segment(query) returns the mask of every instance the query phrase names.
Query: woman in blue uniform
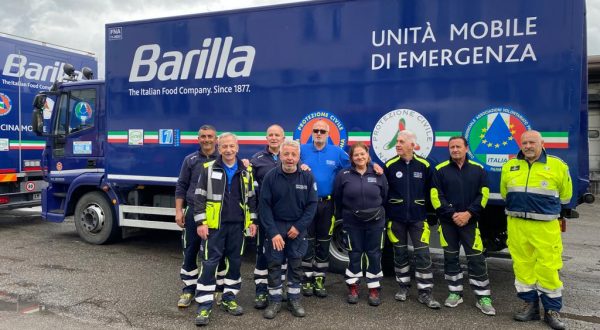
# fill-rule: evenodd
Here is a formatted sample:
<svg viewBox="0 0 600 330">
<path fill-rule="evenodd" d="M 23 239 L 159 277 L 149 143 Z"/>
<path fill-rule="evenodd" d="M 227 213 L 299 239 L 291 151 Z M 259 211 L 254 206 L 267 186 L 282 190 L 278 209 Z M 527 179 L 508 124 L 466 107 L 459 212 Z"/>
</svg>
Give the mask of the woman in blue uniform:
<svg viewBox="0 0 600 330">
<path fill-rule="evenodd" d="M 362 143 L 355 143 L 350 149 L 351 167 L 341 170 L 336 177 L 334 189 L 335 215 L 337 219 L 343 219 L 343 227 L 347 237 L 349 253 L 349 264 L 345 274 L 345 281 L 349 288 L 348 303 L 353 304 L 358 302 L 359 283 L 364 271 L 366 272 L 367 286 L 369 290 L 368 303 L 372 306 L 377 306 L 381 303 L 380 296 L 380 281 L 383 276 L 381 268 L 381 255 L 384 241 L 385 223 L 385 213 L 382 205 L 386 199 L 388 185 L 385 176 L 376 174 L 370 162 L 369 151 L 368 147 Z M 368 262 L 364 264 L 360 262 L 365 254 Z"/>
</svg>

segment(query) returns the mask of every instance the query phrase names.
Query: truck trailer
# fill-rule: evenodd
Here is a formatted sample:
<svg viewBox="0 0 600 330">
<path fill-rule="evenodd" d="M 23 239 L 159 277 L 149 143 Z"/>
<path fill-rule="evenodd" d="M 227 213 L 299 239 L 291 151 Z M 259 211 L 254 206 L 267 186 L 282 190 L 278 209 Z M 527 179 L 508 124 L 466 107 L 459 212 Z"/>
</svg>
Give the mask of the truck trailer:
<svg viewBox="0 0 600 330">
<path fill-rule="evenodd" d="M 118 237 L 127 228 L 179 229 L 174 222 L 174 188 L 183 158 L 197 148 L 197 131 L 201 124 L 213 124 L 219 132 L 230 131 L 239 137 L 241 157 L 248 157 L 265 146 L 264 130 L 276 122 L 286 129 L 288 138 L 310 143 L 312 122 L 323 119 L 330 127 L 331 143 L 345 148 L 360 141 L 370 145 L 372 159 L 382 164 L 395 155 L 395 135 L 404 128 L 417 133 L 416 153 L 436 164 L 448 159 L 448 141 L 451 136 L 463 135 L 470 143 L 469 157 L 487 169 L 491 196 L 480 226 L 484 245 L 489 252 L 505 249 L 506 221 L 499 186 L 501 165 L 518 153 L 521 133 L 531 128 L 541 132 L 547 150 L 569 163 L 575 191 L 569 216 L 576 217 L 576 205 L 590 200 L 588 168 L 585 2 L 581 0 L 442 1 L 332 0 L 308 2 L 111 24 L 106 24 L 106 81 L 65 82 L 52 91 L 42 91 L 37 99 L 33 126 L 37 133 L 46 137 L 43 165 L 48 186 L 42 190 L 42 218 L 59 222 L 73 214 L 78 233 L 87 243 L 102 244 Z M 344 261 L 344 250 L 336 224 L 331 252 L 334 261 Z M 43 126 L 39 109 L 49 102 L 54 103 L 51 119 Z"/>
<path fill-rule="evenodd" d="M 31 124 L 31 106 L 36 93 L 49 90 L 54 81 L 63 79 L 63 67 L 67 62 L 79 68 L 88 67 L 92 70 L 97 70 L 97 64 L 94 54 L 23 38 L 0 32 L 0 161 L 0 209 L 8 209 L 41 205 L 41 189 L 46 185 L 42 177 L 40 161 L 46 142 L 34 134 Z"/>
</svg>

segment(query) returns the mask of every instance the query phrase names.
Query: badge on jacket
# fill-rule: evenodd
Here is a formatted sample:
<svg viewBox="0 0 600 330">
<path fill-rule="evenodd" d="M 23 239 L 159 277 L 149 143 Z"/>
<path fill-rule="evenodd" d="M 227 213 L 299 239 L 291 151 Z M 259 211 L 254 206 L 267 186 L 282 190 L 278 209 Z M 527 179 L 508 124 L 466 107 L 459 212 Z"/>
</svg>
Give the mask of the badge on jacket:
<svg viewBox="0 0 600 330">
<path fill-rule="evenodd" d="M 510 167 L 510 171 L 518 171 L 520 168 L 520 166 L 518 165 L 514 166 L 512 166 Z"/>
</svg>

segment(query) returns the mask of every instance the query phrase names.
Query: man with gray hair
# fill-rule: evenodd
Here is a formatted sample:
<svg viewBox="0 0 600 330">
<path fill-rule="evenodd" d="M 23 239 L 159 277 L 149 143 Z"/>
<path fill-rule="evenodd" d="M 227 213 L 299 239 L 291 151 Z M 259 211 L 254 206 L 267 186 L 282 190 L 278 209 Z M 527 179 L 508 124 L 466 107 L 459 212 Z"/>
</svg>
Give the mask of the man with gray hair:
<svg viewBox="0 0 600 330">
<path fill-rule="evenodd" d="M 268 172 L 262 182 L 259 203 L 259 213 L 262 225 L 266 232 L 265 253 L 268 263 L 268 280 L 269 306 L 265 309 L 263 316 L 268 319 L 274 318 L 281 308 L 282 292 L 281 266 L 286 257 L 288 265 L 287 306 L 294 316 L 299 317 L 305 316 L 305 311 L 300 302 L 302 272 L 301 263 L 308 246 L 306 238 L 308 228 L 314 217 L 317 206 L 317 188 L 312 173 L 300 170 L 298 164 L 300 157 L 300 144 L 295 141 L 284 141 L 280 151 L 281 165 Z"/>
<path fill-rule="evenodd" d="M 428 194 L 430 190 L 432 172 L 428 161 L 414 153 L 416 142 L 416 137 L 414 133 L 404 129 L 397 135 L 396 148 L 397 156 L 387 162 L 384 171 L 389 185 L 388 200 L 386 206 L 386 213 L 388 217 L 387 232 L 389 240 L 393 245 L 396 279 L 400 287 L 394 298 L 399 301 L 405 301 L 409 293 L 410 283 L 410 270 L 408 246 L 408 236 L 410 236 L 414 249 L 415 263 L 415 275 L 418 292 L 418 301 L 433 309 L 438 309 L 442 306 L 432 297 L 433 281 L 433 274 L 431 270 L 431 260 L 429 250 L 430 229 L 427 220 L 427 213 L 426 206 L 429 202 Z"/>
<path fill-rule="evenodd" d="M 236 157 L 239 149 L 236 135 L 230 133 L 224 133 L 219 136 L 218 143 L 218 148 L 220 155 L 215 161 L 205 163 L 200 173 L 195 195 L 194 219 L 197 226 L 197 233 L 204 242 L 204 252 L 201 271 L 198 280 L 195 302 L 199 304 L 195 324 L 200 326 L 208 324 L 213 302 L 213 293 L 216 287 L 215 275 L 220 259 L 225 256 L 228 267 L 224 282 L 224 288 L 221 307 L 231 315 L 243 315 L 243 310 L 236 300 L 236 296 L 241 287 L 241 278 L 240 271 L 244 242 L 244 232 L 253 237 L 256 232 L 256 226 L 253 222 L 256 218 L 256 202 L 252 172 L 251 168 L 246 168 L 241 160 Z"/>
</svg>

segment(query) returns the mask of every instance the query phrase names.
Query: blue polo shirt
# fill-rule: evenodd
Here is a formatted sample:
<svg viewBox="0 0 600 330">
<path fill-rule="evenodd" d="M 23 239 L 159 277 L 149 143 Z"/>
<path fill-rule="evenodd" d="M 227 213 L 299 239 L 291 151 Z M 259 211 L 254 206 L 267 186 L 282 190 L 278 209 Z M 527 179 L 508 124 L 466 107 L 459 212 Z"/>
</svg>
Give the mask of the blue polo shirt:
<svg viewBox="0 0 600 330">
<path fill-rule="evenodd" d="M 333 190 L 334 181 L 338 172 L 342 169 L 350 166 L 349 155 L 339 147 L 334 145 L 326 144 L 322 150 L 317 150 L 313 143 L 307 144 L 301 145 L 301 162 L 306 164 L 310 167 L 317 184 L 317 193 L 319 198 L 323 198 L 331 195 Z"/>
</svg>

